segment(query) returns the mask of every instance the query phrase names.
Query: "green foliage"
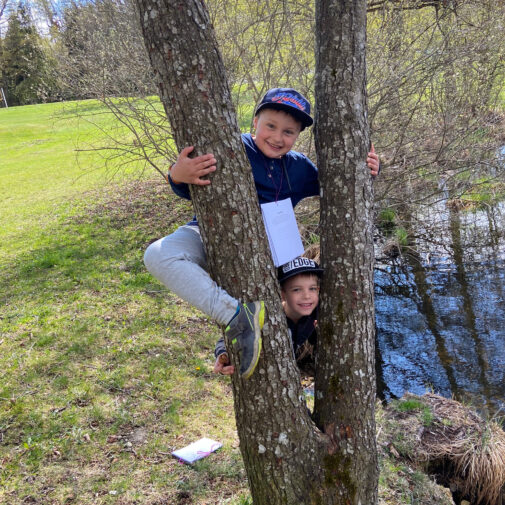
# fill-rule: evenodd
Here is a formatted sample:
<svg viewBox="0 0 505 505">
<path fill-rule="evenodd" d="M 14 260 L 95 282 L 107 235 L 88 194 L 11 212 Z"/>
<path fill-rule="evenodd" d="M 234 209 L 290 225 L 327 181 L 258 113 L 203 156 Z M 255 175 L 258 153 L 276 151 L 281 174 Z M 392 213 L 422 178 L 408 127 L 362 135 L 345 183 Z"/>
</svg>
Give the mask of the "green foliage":
<svg viewBox="0 0 505 505">
<path fill-rule="evenodd" d="M 402 0 L 394 3 L 387 2 L 380 8 L 374 9 L 368 14 L 367 43 L 368 84 L 371 123 L 376 150 L 382 154 L 384 169 L 377 181 L 376 200 L 386 199 L 388 208 L 405 209 L 431 195 L 440 194 L 441 186 L 455 199 L 479 184 L 479 179 L 484 175 L 503 180 L 497 149 L 502 143 L 504 56 L 505 47 L 502 42 L 496 20 L 503 19 L 503 5 L 492 2 L 479 3 L 471 0 L 458 3 L 457 10 L 440 5 L 440 9 L 409 9 L 410 1 Z M 414 228 L 416 216 L 412 214 L 408 220 Z"/>
<path fill-rule="evenodd" d="M 156 93 L 149 61 L 145 48 L 140 26 L 133 1 L 120 2 L 113 0 L 98 0 L 91 2 L 66 2 L 61 15 L 61 29 L 58 35 L 61 45 L 60 74 L 64 83 L 66 96 L 71 99 L 97 98 L 127 96 L 143 97 Z"/>
<path fill-rule="evenodd" d="M 465 204 L 470 204 L 470 207 L 484 208 L 504 199 L 505 197 L 505 183 L 500 183 L 493 179 L 483 178 L 477 180 L 471 190 L 463 194 L 461 198 Z"/>
<path fill-rule="evenodd" d="M 385 235 L 390 235 L 394 230 L 396 225 L 397 219 L 397 214 L 395 210 L 391 208 L 385 208 L 380 210 L 377 219 L 377 224 Z"/>
<path fill-rule="evenodd" d="M 280 86 L 295 87 L 310 97 L 314 72 L 314 5 L 309 2 L 283 2 L 276 4 L 274 9 L 268 2 L 246 2 L 234 0 L 210 0 L 208 4 L 211 18 L 215 26 L 218 40 L 233 89 L 240 86 L 241 93 L 238 103 L 248 103 L 253 107 L 268 88 Z M 249 117 L 248 111 L 239 110 L 239 115 Z"/>
<path fill-rule="evenodd" d="M 408 232 L 405 228 L 401 227 L 398 227 L 394 229 L 394 234 L 397 241 L 400 246 L 403 247 L 407 246 L 409 242 L 409 237 Z"/>
<path fill-rule="evenodd" d="M 243 495 L 239 497 L 231 502 L 230 501 L 230 505 L 253 505 L 252 498 L 247 494 L 248 495 Z"/>
<path fill-rule="evenodd" d="M 410 412 L 418 410 L 421 410 L 424 406 L 424 405 L 421 401 L 414 399 L 409 399 L 399 402 L 397 405 L 397 409 L 402 412 Z"/>
<path fill-rule="evenodd" d="M 395 223 L 396 217 L 396 212 L 394 209 L 388 208 L 383 208 L 385 209 L 381 209 L 378 217 L 378 221 L 380 225 L 387 226 L 392 225 Z"/>
<path fill-rule="evenodd" d="M 49 54 L 49 49 L 38 33 L 25 4 L 19 3 L 16 11 L 10 15 L 7 32 L 1 47 L 0 69 L 3 83 L 7 97 L 7 101 L 10 106 L 35 103 L 48 100 L 54 97 L 57 92 L 57 86 L 53 71 L 56 64 Z"/>
</svg>

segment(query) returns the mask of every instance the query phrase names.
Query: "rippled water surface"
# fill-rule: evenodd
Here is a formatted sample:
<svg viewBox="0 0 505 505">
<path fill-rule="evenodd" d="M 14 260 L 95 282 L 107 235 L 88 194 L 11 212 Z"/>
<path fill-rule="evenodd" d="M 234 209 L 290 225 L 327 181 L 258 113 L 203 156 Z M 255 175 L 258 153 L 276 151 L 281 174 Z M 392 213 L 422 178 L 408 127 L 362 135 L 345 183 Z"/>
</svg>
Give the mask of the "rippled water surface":
<svg viewBox="0 0 505 505">
<path fill-rule="evenodd" d="M 469 401 L 492 414 L 505 414 L 501 409 L 505 407 L 505 205 L 469 213 L 450 211 L 443 202 L 431 207 L 430 213 L 423 217 L 424 226 L 438 238 L 434 241 L 418 240 L 411 254 L 387 263 L 378 264 L 375 275 L 378 358 L 382 366 L 379 375 L 379 389 L 383 389 L 385 398 L 400 397 L 406 391 L 421 394 L 428 390 L 464 401 Z"/>
</svg>

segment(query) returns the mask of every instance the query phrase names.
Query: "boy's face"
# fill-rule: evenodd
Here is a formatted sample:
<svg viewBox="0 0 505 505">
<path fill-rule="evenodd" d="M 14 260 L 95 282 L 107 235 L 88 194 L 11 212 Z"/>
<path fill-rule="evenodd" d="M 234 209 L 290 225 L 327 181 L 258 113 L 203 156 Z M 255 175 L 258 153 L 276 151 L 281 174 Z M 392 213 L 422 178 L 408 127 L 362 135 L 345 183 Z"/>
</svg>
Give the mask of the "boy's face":
<svg viewBox="0 0 505 505">
<path fill-rule="evenodd" d="M 291 319 L 296 322 L 303 316 L 310 315 L 317 305 L 319 301 L 319 278 L 315 275 L 296 275 L 291 278 L 286 280 L 282 286 L 281 293 L 284 309 L 287 316 Z"/>
<path fill-rule="evenodd" d="M 286 154 L 292 147 L 296 141 L 301 130 L 301 123 L 288 113 L 278 110 L 265 108 L 254 119 L 254 125 L 256 132 L 254 139 L 257 146 L 264 155 L 270 158 L 279 158 Z"/>
</svg>

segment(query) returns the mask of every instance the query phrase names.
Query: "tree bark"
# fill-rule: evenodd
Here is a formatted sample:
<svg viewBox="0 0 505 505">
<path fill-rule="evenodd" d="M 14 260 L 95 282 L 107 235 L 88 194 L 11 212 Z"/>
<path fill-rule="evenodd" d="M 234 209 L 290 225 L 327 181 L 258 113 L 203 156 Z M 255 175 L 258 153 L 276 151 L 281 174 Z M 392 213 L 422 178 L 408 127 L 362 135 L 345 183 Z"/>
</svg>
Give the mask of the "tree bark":
<svg viewBox="0 0 505 505">
<path fill-rule="evenodd" d="M 366 82 L 366 0 L 316 0 L 316 103 L 315 137 L 321 189 L 321 260 L 325 273 L 322 283 L 318 356 L 316 372 L 315 418 L 318 425 L 332 440 L 334 448 L 325 458 L 327 469 L 333 468 L 335 486 L 344 503 L 376 504 L 378 475 L 374 411 L 375 400 L 373 263 L 374 259 L 372 225 L 373 202 L 372 183 L 365 161 L 370 144 L 367 119 Z"/>
<path fill-rule="evenodd" d="M 191 187 L 192 200 L 200 225 L 212 277 L 233 296 L 245 301 L 264 300 L 267 312 L 263 334 L 263 349 L 257 369 L 250 379 L 243 381 L 236 375 L 232 378 L 237 426 L 241 450 L 255 505 L 276 505 L 343 504 L 342 496 L 335 492 L 349 482 L 348 475 L 340 469 L 333 440 L 316 427 L 308 413 L 281 305 L 276 275 L 268 248 L 249 162 L 243 148 L 235 114 L 232 106 L 224 68 L 211 24 L 203 2 L 196 0 L 137 0 L 141 26 L 162 102 L 174 132 L 177 149 L 193 144 L 197 154 L 213 152 L 218 162 L 218 169 L 212 176 L 212 185 Z"/>
</svg>

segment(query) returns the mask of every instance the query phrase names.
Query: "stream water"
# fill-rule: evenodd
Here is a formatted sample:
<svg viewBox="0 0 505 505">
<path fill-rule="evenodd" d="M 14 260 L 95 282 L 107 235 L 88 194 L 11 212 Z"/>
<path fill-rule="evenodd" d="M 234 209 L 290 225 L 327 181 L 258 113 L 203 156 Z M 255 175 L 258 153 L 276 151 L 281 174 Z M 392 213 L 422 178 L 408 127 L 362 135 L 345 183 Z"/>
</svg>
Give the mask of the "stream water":
<svg viewBox="0 0 505 505">
<path fill-rule="evenodd" d="M 431 238 L 417 239 L 410 253 L 376 265 L 375 280 L 378 374 L 378 390 L 386 400 L 402 396 L 406 391 L 422 395 L 427 390 L 473 404 L 485 415 L 505 416 L 505 204 L 473 212 L 452 211 L 443 199 L 422 211 L 423 230 L 417 230 L 416 235 Z"/>
</svg>

